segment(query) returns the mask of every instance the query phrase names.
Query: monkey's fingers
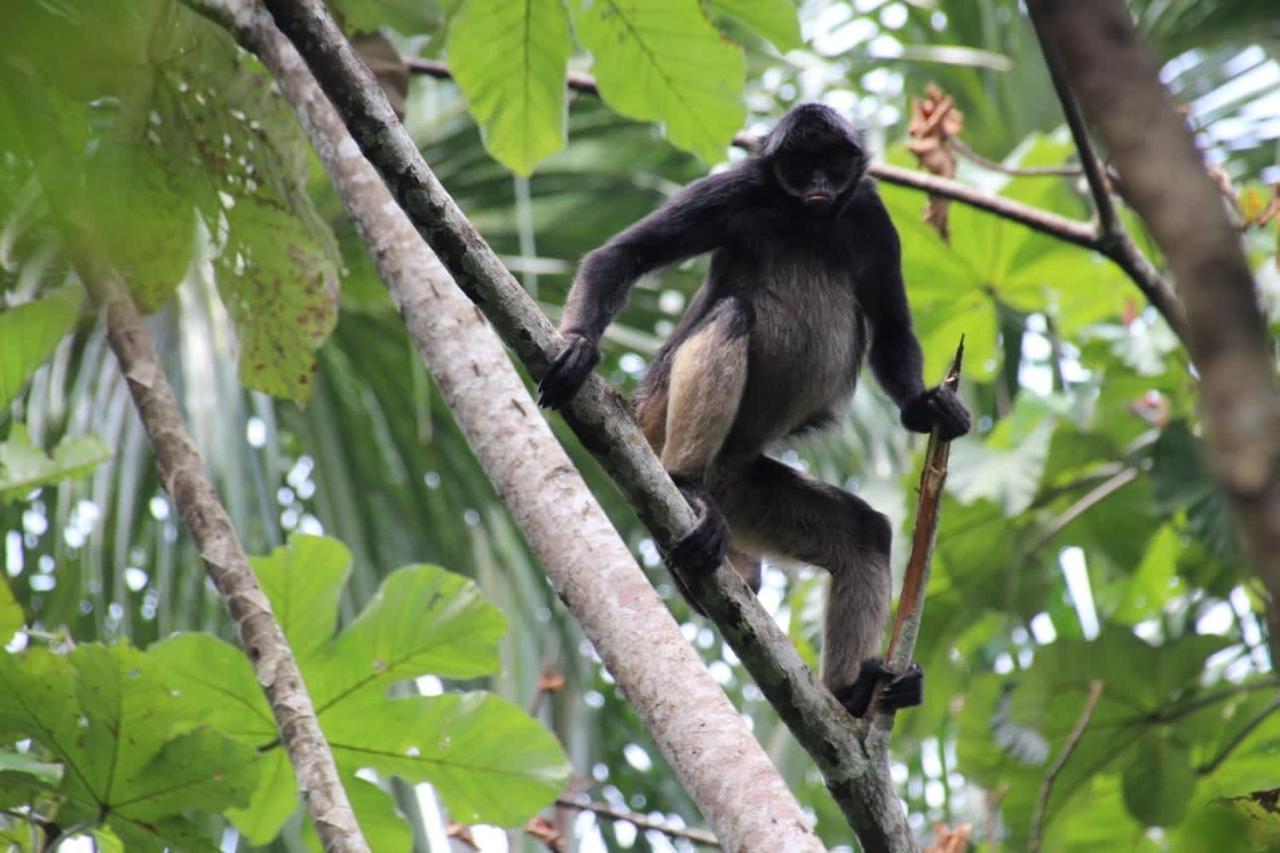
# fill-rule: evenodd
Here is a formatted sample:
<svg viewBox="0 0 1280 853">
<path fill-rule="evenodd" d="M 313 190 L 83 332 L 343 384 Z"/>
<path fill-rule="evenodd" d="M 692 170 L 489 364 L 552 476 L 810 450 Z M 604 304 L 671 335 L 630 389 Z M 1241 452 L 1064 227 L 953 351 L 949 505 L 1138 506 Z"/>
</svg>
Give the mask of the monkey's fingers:
<svg viewBox="0 0 1280 853">
<path fill-rule="evenodd" d="M 582 338 L 573 337 L 548 369 L 539 384 L 539 405 L 558 410 L 565 407 L 586 381 L 591 372 L 600 360 L 601 355 L 598 347 Z"/>
<path fill-rule="evenodd" d="M 939 437 L 945 441 L 950 441 L 968 433 L 971 428 L 971 417 L 969 412 L 957 395 L 948 389 L 939 388 L 933 398 L 932 402 L 936 415 L 936 421 L 939 431 Z"/>
<path fill-rule="evenodd" d="M 677 475 L 672 479 L 699 516 L 697 524 L 674 544 L 666 555 L 667 563 L 677 571 L 692 575 L 699 575 L 711 573 L 723 562 L 727 554 L 730 536 L 727 523 L 715 506 L 705 488 L 689 478 Z"/>
<path fill-rule="evenodd" d="M 912 663 L 906 672 L 893 678 L 881 691 L 877 706 L 884 711 L 895 711 L 903 708 L 917 706 L 923 703 L 923 669 L 916 663 Z"/>
<path fill-rule="evenodd" d="M 872 657 L 864 660 L 861 664 L 859 674 L 852 684 L 833 689 L 833 694 L 837 700 L 853 717 L 860 718 L 866 715 L 877 686 L 884 680 L 894 677 L 896 674 L 886 666 L 880 657 Z"/>
<path fill-rule="evenodd" d="M 715 509 L 707 509 L 696 526 L 674 544 L 667 555 L 667 561 L 676 571 L 690 575 L 704 575 L 713 572 L 724 560 L 728 550 L 729 536 L 728 526 L 723 517 Z"/>
</svg>

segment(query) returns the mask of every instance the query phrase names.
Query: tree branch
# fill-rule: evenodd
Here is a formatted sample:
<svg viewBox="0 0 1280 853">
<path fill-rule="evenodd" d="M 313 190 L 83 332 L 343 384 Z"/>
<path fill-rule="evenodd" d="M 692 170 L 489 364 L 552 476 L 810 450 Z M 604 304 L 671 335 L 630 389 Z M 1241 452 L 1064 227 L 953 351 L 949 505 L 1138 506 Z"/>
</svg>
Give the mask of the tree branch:
<svg viewBox="0 0 1280 853">
<path fill-rule="evenodd" d="M 478 460 L 560 595 L 707 821 L 730 849 L 812 851 L 822 848 L 795 799 L 742 718 L 685 639 L 541 415 L 498 338 L 423 241 L 356 144 L 296 50 L 258 3 L 247 0 L 193 0 L 195 8 L 216 18 L 267 66 L 314 146 L 404 320 L 408 332 Z M 504 269 L 504 279 L 472 288 L 493 297 L 518 296 L 520 316 L 508 317 L 508 324 L 531 323 L 528 339 L 550 341 L 548 323 Z M 478 250 L 489 251 L 477 235 Z"/>
<path fill-rule="evenodd" d="M 72 171 L 50 164 L 74 162 L 66 142 L 50 117 L 52 113 L 36 94 L 40 88 L 0 65 L 0 74 L 10 75 L 6 89 L 29 119 L 24 128 L 43 191 L 62 229 L 72 263 L 104 323 L 107 341 L 117 360 L 154 454 L 160 479 L 187 527 L 208 573 L 236 629 L 240 646 L 250 661 L 273 714 L 308 813 L 326 852 L 367 853 L 369 848 L 358 825 L 295 658 L 204 466 L 130 293 L 117 272 L 102 257 L 80 201 L 82 190 L 71 178 Z"/>
<path fill-rule="evenodd" d="M 685 839 L 704 846 L 718 848 L 722 846 L 713 834 L 700 829 L 676 827 L 664 822 L 654 820 L 645 815 L 630 811 L 617 809 L 605 803 L 595 802 L 581 802 L 566 798 L 559 798 L 555 801 L 557 806 L 575 810 L 589 812 L 612 821 L 620 821 L 632 824 L 641 830 L 654 830 L 673 838 Z"/>
<path fill-rule="evenodd" d="M 884 163 L 873 163 L 868 168 L 868 173 L 882 181 L 955 201 L 1018 223 L 1044 234 L 1099 253 L 1116 263 L 1130 278 L 1177 335 L 1185 341 L 1185 313 L 1173 290 L 1123 229 L 1107 233 L 1093 225 L 1036 208 L 1001 196 L 979 191 L 957 181 Z M 410 71 L 442 79 L 453 79 L 446 63 L 438 61 L 410 58 L 405 60 Z M 575 72 L 568 75 L 566 86 L 581 93 L 598 96 L 598 87 L 590 75 Z M 749 134 L 739 133 L 731 140 L 734 146 L 750 151 L 756 148 L 757 140 Z"/>
<path fill-rule="evenodd" d="M 1027 849 L 1033 853 L 1041 848 L 1044 817 L 1052 791 L 1053 784 L 1085 733 L 1103 689 L 1103 683 L 1099 680 L 1095 679 L 1090 681 L 1088 694 L 1079 719 L 1067 737 L 1057 758 L 1047 771 L 1038 796 L 1032 816 Z"/>
<path fill-rule="evenodd" d="M 891 668 L 903 672 L 912 661 L 921 623 L 937 532 L 938 519 L 948 468 L 950 441 L 942 441 L 936 427 L 929 436 L 921 472 L 911 549 L 885 658 Z M 877 714 L 869 728 L 867 742 L 870 750 L 887 755 L 889 740 L 896 714 Z M 964 341 L 962 336 L 950 368 L 941 384 L 954 391 L 958 387 L 963 361 Z"/>
<path fill-rule="evenodd" d="M 1158 66 L 1139 43 L 1125 5 L 1115 0 L 1030 0 L 1029 6 L 1042 25 L 1046 42 L 1062 57 L 1068 80 L 1107 148 L 1126 188 L 1126 199 L 1143 218 L 1168 259 L 1186 309 L 1186 341 L 1200 376 L 1201 400 L 1211 465 L 1222 484 L 1243 534 L 1245 549 L 1270 595 L 1272 659 L 1280 652 L 1280 439 L 1280 401 L 1266 327 L 1253 280 L 1240 241 L 1191 134 L 1158 79 Z"/>
<path fill-rule="evenodd" d="M 315 0 L 267 0 L 275 21 L 302 54 L 362 151 L 380 173 L 393 195 L 460 285 L 493 322 L 499 333 L 535 377 L 540 376 L 563 344 L 557 333 L 445 191 L 396 117 L 386 99 L 320 3 Z M 795 649 L 729 565 L 688 584 L 770 701 L 824 774 L 829 788 L 867 850 L 905 851 L 918 849 L 889 776 L 886 758 L 870 760 L 845 711 L 804 665 Z M 565 417 L 580 439 L 601 461 L 659 543 L 666 548 L 694 526 L 695 517 L 648 446 L 625 402 L 596 375 L 576 397 Z M 716 834 L 728 843 L 725 833 L 716 825 Z"/>
<path fill-rule="evenodd" d="M 1280 697 L 1276 697 L 1261 709 L 1255 716 L 1245 723 L 1242 727 L 1219 751 L 1215 756 L 1203 765 L 1195 769 L 1198 775 L 1208 775 L 1214 772 L 1249 735 L 1271 715 L 1280 709 Z"/>
</svg>

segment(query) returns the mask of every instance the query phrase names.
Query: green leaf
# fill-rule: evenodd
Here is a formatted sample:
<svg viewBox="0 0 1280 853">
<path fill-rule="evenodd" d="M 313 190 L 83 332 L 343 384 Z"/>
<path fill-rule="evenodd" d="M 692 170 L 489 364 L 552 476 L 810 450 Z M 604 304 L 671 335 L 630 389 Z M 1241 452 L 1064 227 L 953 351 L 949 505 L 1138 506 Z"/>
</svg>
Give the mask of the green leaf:
<svg viewBox="0 0 1280 853">
<path fill-rule="evenodd" d="M 468 693 L 386 700 L 370 694 L 346 703 L 326 716 L 325 728 L 340 764 L 349 768 L 366 767 L 413 782 L 428 781 L 437 786 L 453 820 L 465 823 L 485 822 L 516 827 L 555 798 L 569 778 L 570 769 L 556 738 L 518 707 L 492 694 Z"/>
<path fill-rule="evenodd" d="M 440 0 L 334 0 L 329 5 L 334 10 L 341 13 L 344 29 L 348 33 L 376 32 L 385 26 L 390 27 L 405 35 L 435 34 L 443 25 L 445 16 Z M 454 3 L 462 0 L 445 0 Z"/>
<path fill-rule="evenodd" d="M 707 9 L 713 16 L 719 14 L 734 18 L 746 25 L 757 34 L 773 43 L 778 49 L 785 51 L 799 48 L 803 46 L 797 10 L 792 0 L 704 0 Z"/>
<path fill-rule="evenodd" d="M 374 783 L 349 774 L 343 780 L 344 787 L 352 804 L 362 833 L 369 844 L 371 850 L 380 851 L 413 850 L 413 831 L 409 822 L 396 806 L 393 796 Z M 301 834 L 307 849 L 321 853 L 323 848 L 311 822 L 307 821 Z"/>
<path fill-rule="evenodd" d="M 539 161 L 564 146 L 566 134 L 566 67 L 570 52 L 569 19 L 562 0 L 529 0 L 519 3 L 502 0 L 469 0 L 450 24 L 447 47 L 451 73 L 470 103 L 470 110 L 482 128 L 485 146 L 494 157 L 520 175 L 528 175 Z"/>
<path fill-rule="evenodd" d="M 0 774 L 7 773 L 21 773 L 32 777 L 49 786 L 56 786 L 63 775 L 63 768 L 60 764 L 43 762 L 30 753 L 13 751 L 3 747 L 0 751 Z"/>
<path fill-rule="evenodd" d="M 171 842 L 185 834 L 165 834 L 164 826 L 189 807 L 217 813 L 232 805 L 246 803 L 257 781 L 256 751 L 198 723 L 197 710 L 162 683 L 156 665 L 142 653 L 127 646 L 82 645 L 64 657 L 39 648 L 0 658 L 0 733 L 10 737 L 33 737 L 65 765 L 60 791 L 68 800 L 61 815 L 73 821 L 109 812 L 111 824 L 126 841 L 158 834 Z M 143 843 L 146 850 L 157 846 L 154 839 Z"/>
<path fill-rule="evenodd" d="M 1018 397 L 1014 412 L 1007 418 L 982 442 L 972 440 L 956 443 L 951 452 L 949 486 L 955 496 L 966 503 L 986 498 L 1000 505 L 1007 516 L 1017 515 L 1028 507 L 1036 494 L 1047 458 L 1055 423 L 1052 413 L 1043 403 L 1027 391 Z"/>
<path fill-rule="evenodd" d="M 391 574 L 360 616 L 338 636 L 299 658 L 324 731 L 345 771 L 368 767 L 413 781 L 434 781 L 455 815 L 479 815 L 475 819 L 515 826 L 545 805 L 559 791 L 567 765 L 555 738 L 519 709 L 482 694 L 389 700 L 385 694 L 392 683 L 428 673 L 466 679 L 490 672 L 497 667 L 497 644 L 506 627 L 505 617 L 483 599 L 474 582 L 432 565 L 407 567 Z M 163 665 L 166 680 L 205 712 L 202 719 L 255 748 L 267 747 L 257 791 L 247 807 L 228 811 L 228 816 L 253 843 L 264 844 L 274 838 L 297 805 L 297 783 L 277 741 L 274 724 L 247 660 L 233 647 L 209 635 L 186 633 L 153 645 L 148 654 Z M 279 612 L 308 611 L 284 618 L 311 643 L 331 632 L 336 584 L 346 576 L 347 552 L 337 541 L 320 537 L 292 536 L 289 546 L 253 562 Z M 360 821 L 393 833 L 376 791 L 369 812 L 358 810 Z M 396 842 L 374 849 L 402 849 Z"/>
<path fill-rule="evenodd" d="M 1169 826 L 1178 823 L 1183 817 L 1196 787 L 1196 777 L 1187 747 L 1157 729 L 1144 736 L 1123 771 L 1122 784 L 1124 800 L 1132 815 L 1146 825 Z"/>
<path fill-rule="evenodd" d="M 5 579 L 0 578 L 0 646 L 6 645 L 16 632 L 20 630 L 26 623 L 25 615 L 20 605 L 15 598 L 11 588 Z"/>
<path fill-rule="evenodd" d="M 620 0 L 572 0 L 574 24 L 580 43 L 594 54 L 593 70 L 603 99 L 621 114 L 637 120 L 662 122 L 672 143 L 693 152 L 711 164 L 725 159 L 725 148 L 746 117 L 742 92 L 746 68 L 741 50 L 723 40 L 692 0 L 653 0 L 642 4 Z"/>
<path fill-rule="evenodd" d="M 266 845 L 278 835 L 289 818 L 299 807 L 299 791 L 288 755 L 281 747 L 277 746 L 264 753 L 261 761 L 259 783 L 248 804 L 243 808 L 233 808 L 226 811 L 226 816 L 249 841 L 256 845 Z"/>
<path fill-rule="evenodd" d="M 23 500 L 31 490 L 35 488 L 85 476 L 111 457 L 111 451 L 95 437 L 64 437 L 51 456 L 31 443 L 25 425 L 15 423 L 12 427 L 9 437 L 0 447 L 0 503 Z"/>
<path fill-rule="evenodd" d="M 1177 558 L 1183 547 L 1181 539 L 1172 525 L 1166 524 L 1161 526 L 1149 543 L 1143 559 L 1125 586 L 1123 600 L 1112 615 L 1113 619 L 1128 624 L 1134 624 L 1148 618 L 1156 617 L 1170 599 L 1182 590 L 1176 576 Z"/>
<path fill-rule="evenodd" d="M 252 666 L 242 651 L 211 634 L 201 633 L 181 633 L 154 644 L 145 653 L 161 668 L 165 682 L 201 711 L 200 719 L 236 739 L 257 747 L 264 747 L 277 739 L 278 733 L 272 712 L 256 680 Z"/>
<path fill-rule="evenodd" d="M 67 287 L 35 300 L 0 312 L 0 410 L 6 409 L 35 371 L 51 354 L 56 346 L 75 325 L 83 293 L 78 287 Z"/>
<path fill-rule="evenodd" d="M 506 617 L 486 601 L 474 582 L 436 566 L 420 565 L 400 569 L 388 577 L 360 616 L 336 639 L 316 654 L 315 678 L 308 674 L 317 709 L 321 712 L 362 690 L 379 697 L 395 682 L 430 674 L 451 678 L 471 678 L 492 672 L 498 667 L 497 644 L 506 629 Z"/>
<path fill-rule="evenodd" d="M 351 554 L 340 541 L 326 537 L 295 534 L 290 537 L 288 545 L 274 549 L 269 557 L 251 557 L 253 569 L 269 598 L 276 617 L 296 655 L 301 658 L 332 638 L 336 629 L 340 596 L 350 573 Z"/>
</svg>

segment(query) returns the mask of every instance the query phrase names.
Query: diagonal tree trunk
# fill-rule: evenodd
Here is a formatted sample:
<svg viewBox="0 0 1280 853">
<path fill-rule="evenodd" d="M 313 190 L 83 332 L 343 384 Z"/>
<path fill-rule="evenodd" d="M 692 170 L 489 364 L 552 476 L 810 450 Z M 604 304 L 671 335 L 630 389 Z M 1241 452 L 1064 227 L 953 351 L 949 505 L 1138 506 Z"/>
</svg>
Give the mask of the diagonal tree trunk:
<svg viewBox="0 0 1280 853">
<path fill-rule="evenodd" d="M 231 28 L 241 42 L 266 63 L 316 148 L 405 322 L 412 339 L 483 467 L 555 586 L 727 850 L 746 851 L 807 851 L 823 849 L 796 801 L 737 712 L 687 642 L 546 423 L 495 334 L 427 246 L 363 155 L 296 51 L 259 6 L 238 0 L 200 0 L 198 6 Z"/>
</svg>

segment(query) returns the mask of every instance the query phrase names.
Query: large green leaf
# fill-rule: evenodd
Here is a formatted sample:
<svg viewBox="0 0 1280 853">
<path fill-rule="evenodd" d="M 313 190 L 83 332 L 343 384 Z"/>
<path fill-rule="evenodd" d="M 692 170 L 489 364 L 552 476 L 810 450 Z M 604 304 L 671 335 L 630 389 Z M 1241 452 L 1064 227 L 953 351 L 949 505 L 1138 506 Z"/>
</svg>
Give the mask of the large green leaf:
<svg viewBox="0 0 1280 853">
<path fill-rule="evenodd" d="M 196 708 L 171 692 L 158 675 L 156 665 L 140 652 L 127 646 L 82 645 L 64 657 L 39 648 L 0 658 L 0 732 L 6 737 L 32 737 L 65 765 L 59 792 L 68 799 L 58 815 L 70 821 L 105 819 L 135 849 L 158 850 L 166 846 L 199 846 L 203 833 L 193 829 L 178 816 L 189 808 L 215 813 L 245 803 L 257 782 L 257 752 L 198 722 Z"/>
<path fill-rule="evenodd" d="M 452 819 L 463 823 L 490 822 L 505 826 L 517 825 L 557 796 L 568 780 L 570 772 L 556 738 L 515 705 L 488 693 L 468 693 L 386 700 L 371 696 L 354 699 L 326 716 L 325 726 L 339 764 L 353 768 L 367 767 L 414 782 L 428 781 L 434 784 L 447 805 Z"/>
<path fill-rule="evenodd" d="M 452 75 L 469 100 L 472 113 L 481 126 L 486 147 L 497 160 L 526 176 L 538 162 L 564 145 L 566 116 L 565 103 L 566 64 L 570 54 L 569 19 L 562 0 L 528 0 L 522 3 L 505 0 L 469 0 L 449 25 L 448 54 Z"/>
<path fill-rule="evenodd" d="M 332 638 L 336 629 L 340 596 L 350 573 L 351 554 L 341 542 L 326 537 L 295 534 L 290 537 L 288 545 L 274 549 L 268 557 L 251 558 L 253 569 L 270 600 L 277 620 L 296 655 L 304 656 Z"/>
<path fill-rule="evenodd" d="M 309 678 L 318 710 L 323 712 L 360 691 L 383 697 L 390 684 L 430 673 L 449 678 L 470 678 L 493 672 L 498 665 L 497 644 L 507 628 L 503 614 L 486 601 L 474 582 L 438 567 L 425 565 L 402 568 L 390 575 L 362 613 L 337 638 L 314 655 L 315 678 Z"/>
<path fill-rule="evenodd" d="M 7 644 L 14 634 L 23 627 L 26 621 L 22 607 L 14 597 L 13 592 L 6 579 L 0 578 L 0 646 Z"/>
<path fill-rule="evenodd" d="M 217 283 L 240 331 L 241 377 L 251 387 L 298 401 L 308 396 L 316 351 L 336 320 L 338 258 L 331 232 L 316 212 L 306 190 L 307 147 L 295 119 L 269 79 L 249 67 L 229 34 L 186 8 L 152 0 L 99 3 L 72 3 L 56 10 L 48 4 L 25 4 L 4 46 L 22 60 L 5 80 L 37 94 L 23 100 L 27 107 L 58 118 L 40 123 L 32 156 L 49 160 L 40 171 L 61 181 L 46 192 L 82 192 L 94 238 L 116 271 L 121 272 L 142 309 L 152 311 L 166 301 L 190 268 L 199 214 L 223 270 Z M 90 44 L 84 56 L 68 57 L 65 44 Z M 65 74 L 66 66 L 81 70 L 79 77 Z"/>
<path fill-rule="evenodd" d="M 1196 785 L 1196 774 L 1191 765 L 1188 747 L 1157 729 L 1149 733 L 1140 740 L 1123 771 L 1123 793 L 1125 802 L 1133 816 L 1147 825 L 1166 826 L 1178 823 L 1185 814 Z"/>
<path fill-rule="evenodd" d="M 0 445 L 0 503 L 22 500 L 34 488 L 70 479 L 84 477 L 111 457 L 111 452 L 99 439 L 89 436 L 65 437 L 50 455 L 32 444 L 25 426 L 15 423 L 12 427 L 8 439 Z"/>
<path fill-rule="evenodd" d="M 360 829 L 371 850 L 379 851 L 413 850 L 413 828 L 402 813 L 397 809 L 393 796 L 374 783 L 351 774 L 344 777 L 343 783 L 357 816 Z M 321 853 L 323 848 L 311 822 L 307 821 L 303 833 L 303 840 L 308 849 Z"/>
<path fill-rule="evenodd" d="M 722 14 L 739 20 L 760 36 L 770 41 L 781 50 L 792 50 L 802 46 L 800 25 L 796 7 L 792 0 L 704 0 L 705 5 L 712 14 Z"/>
<path fill-rule="evenodd" d="M 34 372 L 50 355 L 58 343 L 74 326 L 84 294 L 79 288 L 69 287 L 30 302 L 0 312 L 0 410 L 6 409 Z"/>
<path fill-rule="evenodd" d="M 981 442 L 974 440 L 958 442 L 951 451 L 949 487 L 958 498 L 967 503 L 986 498 L 1001 506 L 1006 515 L 1013 516 L 1025 510 L 1035 496 L 1047 458 L 1055 423 L 1052 411 L 1046 403 L 1028 392 L 1018 397 L 1015 409 L 1011 416 L 1001 421 L 995 430 Z"/>
<path fill-rule="evenodd" d="M 411 566 L 393 573 L 357 619 L 336 637 L 330 639 L 338 597 L 350 557 L 341 543 L 323 537 L 293 536 L 288 547 L 253 561 L 273 606 L 296 645 L 302 670 L 325 732 L 345 773 L 371 766 L 386 775 L 436 782 L 455 819 L 516 825 L 553 799 L 567 777 L 564 756 L 554 738 L 524 712 L 484 693 L 390 700 L 386 691 L 393 683 L 428 674 L 470 679 L 496 669 L 498 643 L 507 626 L 502 614 L 484 600 L 474 582 L 434 566 Z M 204 720 L 265 754 L 261 780 L 251 805 L 226 814 L 254 844 L 274 838 L 297 804 L 297 788 L 291 769 L 279 746 L 274 723 L 246 658 L 238 650 L 208 634 L 184 634 L 156 643 L 148 653 L 163 665 L 168 682 L 205 710 Z M 362 825 L 379 826 L 392 835 L 398 831 L 387 822 L 387 803 L 375 793 L 353 801 Z"/>
<path fill-rule="evenodd" d="M 745 70 L 742 50 L 722 39 L 693 0 L 653 0 L 644 4 L 619 0 L 571 0 L 578 41 L 593 53 L 593 68 L 603 99 L 621 114 L 637 120 L 662 122 L 672 143 L 698 154 L 709 163 L 723 161 L 726 147 L 746 116 L 742 93 Z"/>
</svg>

